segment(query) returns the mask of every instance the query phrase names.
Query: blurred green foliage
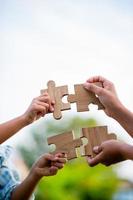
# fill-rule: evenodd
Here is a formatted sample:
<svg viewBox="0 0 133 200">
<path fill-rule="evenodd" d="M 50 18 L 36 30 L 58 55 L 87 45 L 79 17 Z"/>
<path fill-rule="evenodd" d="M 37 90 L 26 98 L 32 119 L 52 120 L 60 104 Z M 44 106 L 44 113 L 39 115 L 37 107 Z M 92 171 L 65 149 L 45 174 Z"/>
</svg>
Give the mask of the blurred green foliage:
<svg viewBox="0 0 133 200">
<path fill-rule="evenodd" d="M 116 175 L 113 171 L 111 167 L 108 168 L 100 165 L 96 167 L 92 168 L 89 167 L 83 158 L 78 158 L 67 164 L 66 165 L 61 171 L 59 171 L 57 175 L 52 177 L 43 178 L 39 184 L 37 189 L 36 196 L 36 200 L 111 200 L 114 192 L 117 186 L 117 180 Z"/>
<path fill-rule="evenodd" d="M 86 159 L 81 157 L 68 162 L 64 168 L 58 172 L 57 176 L 47 177 L 43 178 L 38 185 L 36 192 L 36 200 L 111 200 L 114 192 L 116 190 L 118 181 L 115 173 L 111 167 L 105 167 L 101 165 L 91 168 L 87 164 Z M 39 156 L 45 152 L 48 152 L 49 150 L 46 139 L 48 136 L 62 133 L 66 131 L 74 130 L 75 136 L 79 137 L 82 127 L 96 126 L 97 122 L 93 119 L 85 119 L 78 117 L 70 117 L 65 119 L 62 119 L 58 121 L 52 119 L 46 120 L 42 120 L 37 126 L 33 126 L 32 132 L 32 136 L 31 141 L 32 145 L 29 145 L 29 148 L 27 147 L 28 145 L 19 147 L 19 150 L 28 166 L 30 167 Z"/>
</svg>

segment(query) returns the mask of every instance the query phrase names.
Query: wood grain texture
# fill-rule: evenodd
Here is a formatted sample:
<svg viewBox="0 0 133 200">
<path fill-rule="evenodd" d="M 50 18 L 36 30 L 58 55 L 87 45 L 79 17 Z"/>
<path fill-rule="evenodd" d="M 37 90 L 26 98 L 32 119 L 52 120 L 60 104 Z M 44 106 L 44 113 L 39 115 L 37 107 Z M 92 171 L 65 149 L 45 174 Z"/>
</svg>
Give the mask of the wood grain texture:
<svg viewBox="0 0 133 200">
<path fill-rule="evenodd" d="M 41 94 L 45 93 L 43 92 L 48 92 L 49 96 L 50 96 L 51 100 L 55 102 L 53 115 L 55 119 L 61 119 L 62 115 L 61 111 L 68 110 L 70 109 L 70 103 L 68 102 L 69 103 L 64 103 L 62 102 L 62 98 L 67 95 L 68 95 L 68 87 L 67 85 L 58 87 L 55 86 L 55 82 L 54 81 L 50 81 L 47 83 L 48 89 L 42 90 L 41 89 Z"/>
<path fill-rule="evenodd" d="M 84 152 L 82 156 L 89 156 L 94 157 L 95 155 L 95 153 L 93 151 L 94 146 L 98 146 L 102 144 L 102 142 L 113 139 L 116 139 L 117 138 L 115 134 L 108 134 L 107 126 L 101 126 L 97 127 L 87 128 L 82 128 L 82 134 L 81 138 L 87 138 L 88 142 L 88 144 L 84 146 Z"/>
<path fill-rule="evenodd" d="M 72 131 L 70 132 L 64 133 L 57 135 L 51 137 L 47 139 L 49 146 L 50 144 L 54 144 L 56 145 L 56 149 L 53 153 L 53 154 L 60 153 L 66 153 L 67 155 L 67 159 L 69 160 L 75 158 L 77 158 L 76 149 L 77 148 L 81 146 L 82 144 L 82 140 L 80 138 L 74 139 L 74 136 Z"/>
<path fill-rule="evenodd" d="M 93 93 L 89 91 L 84 88 L 83 84 L 77 84 L 75 85 L 74 86 L 75 94 L 72 94 L 68 95 L 68 102 L 72 103 L 76 103 L 77 108 L 77 112 L 81 112 L 88 111 L 89 109 L 88 107 L 90 103 L 97 105 L 98 107 L 98 109 L 104 109 L 104 107 L 94 93 Z M 96 82 L 98 83 L 94 83 L 97 85 L 101 87 L 102 87 L 102 84 L 100 82 Z"/>
<path fill-rule="evenodd" d="M 83 156 L 88 156 L 95 157 L 96 154 L 93 152 L 93 148 L 102 144 L 102 142 L 113 139 L 117 139 L 115 134 L 111 133 L 112 134 L 108 134 L 107 126 L 96 126 L 98 127 L 94 127 L 82 128 L 82 136 L 76 139 L 75 140 L 74 135 L 72 131 L 64 133 L 50 137 L 47 140 L 49 145 L 53 143 L 56 147 L 55 152 L 54 150 L 53 154 L 60 153 L 66 153 L 68 158 L 68 160 L 75 158 L 77 158 L 76 149 L 77 148 L 82 146 L 83 148 L 84 146 L 84 151 L 82 155 Z M 82 138 L 86 138 L 88 141 L 89 142 L 85 145 L 83 145 L 83 143 Z"/>
</svg>

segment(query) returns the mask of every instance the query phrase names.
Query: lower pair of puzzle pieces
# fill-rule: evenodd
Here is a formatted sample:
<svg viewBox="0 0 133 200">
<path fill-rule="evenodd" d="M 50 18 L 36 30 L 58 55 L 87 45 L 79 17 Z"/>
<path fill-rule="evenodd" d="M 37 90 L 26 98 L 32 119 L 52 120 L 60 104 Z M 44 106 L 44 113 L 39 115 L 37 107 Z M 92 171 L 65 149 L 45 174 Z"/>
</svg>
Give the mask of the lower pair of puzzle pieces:
<svg viewBox="0 0 133 200">
<path fill-rule="evenodd" d="M 66 153 L 67 155 L 67 159 L 70 160 L 77 157 L 76 148 L 83 146 L 84 148 L 84 154 L 83 152 L 82 156 L 89 156 L 94 157 L 95 155 L 93 151 L 93 147 L 101 145 L 101 143 L 107 140 L 114 139 L 116 139 L 116 135 L 114 134 L 108 134 L 107 127 L 108 126 L 101 126 L 97 127 L 87 128 L 82 128 L 82 135 L 80 138 L 76 138 L 75 140 L 74 136 L 73 131 L 68 132 L 53 136 L 47 139 L 49 145 L 51 144 L 55 144 L 56 148 L 56 149 L 53 153 L 53 154 L 60 153 Z M 88 142 L 84 147 L 83 144 L 82 138 L 87 138 Z"/>
</svg>

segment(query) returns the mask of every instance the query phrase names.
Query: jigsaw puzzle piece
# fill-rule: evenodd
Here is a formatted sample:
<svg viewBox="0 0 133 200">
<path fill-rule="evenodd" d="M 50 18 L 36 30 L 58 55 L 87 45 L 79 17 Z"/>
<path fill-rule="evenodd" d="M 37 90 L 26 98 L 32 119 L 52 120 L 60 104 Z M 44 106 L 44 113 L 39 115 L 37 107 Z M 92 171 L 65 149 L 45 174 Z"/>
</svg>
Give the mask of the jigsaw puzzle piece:
<svg viewBox="0 0 133 200">
<path fill-rule="evenodd" d="M 67 159 L 69 160 L 75 158 L 77 158 L 76 149 L 77 148 L 81 146 L 83 144 L 81 139 L 80 138 L 74 139 L 73 133 L 72 131 L 70 132 L 64 133 L 57 135 L 51 137 L 47 139 L 49 145 L 52 144 L 54 144 L 56 146 L 56 150 L 52 153 L 54 154 L 59 153 L 66 153 L 67 155 Z"/>
<path fill-rule="evenodd" d="M 48 92 L 49 95 L 52 101 L 53 100 L 55 102 L 53 115 L 55 119 L 59 119 L 63 116 L 62 115 L 61 111 L 65 110 L 69 110 L 70 108 L 70 103 L 68 102 L 69 103 L 64 103 L 62 102 L 62 98 L 67 95 L 68 95 L 68 87 L 67 85 L 58 87 L 55 86 L 55 82 L 54 81 L 50 81 L 47 83 L 48 89 L 42 90 L 41 89 L 41 94 L 45 93 L 43 92 Z"/>
<path fill-rule="evenodd" d="M 82 156 L 86 156 L 87 155 L 93 157 L 95 157 L 96 154 L 93 152 L 93 148 L 96 146 L 102 145 L 100 144 L 103 142 L 111 139 L 115 139 L 117 138 L 115 134 L 108 134 L 107 126 L 99 126 L 99 127 L 83 128 L 82 130 L 82 134 L 81 138 L 85 138 L 84 137 L 88 139 L 88 141 L 87 145 L 84 146 L 84 152 Z"/>
<path fill-rule="evenodd" d="M 83 85 L 84 84 L 77 84 L 75 85 L 74 86 L 75 94 L 72 94 L 68 95 L 68 102 L 72 103 L 76 103 L 77 107 L 77 112 L 81 112 L 88 111 L 89 109 L 88 107 L 90 103 L 97 105 L 98 107 L 98 109 L 104 109 L 104 107 L 94 93 L 91 92 L 86 90 Z M 96 82 L 98 83 L 94 83 L 97 85 L 101 87 L 102 87 L 102 84 L 100 82 Z"/>
</svg>

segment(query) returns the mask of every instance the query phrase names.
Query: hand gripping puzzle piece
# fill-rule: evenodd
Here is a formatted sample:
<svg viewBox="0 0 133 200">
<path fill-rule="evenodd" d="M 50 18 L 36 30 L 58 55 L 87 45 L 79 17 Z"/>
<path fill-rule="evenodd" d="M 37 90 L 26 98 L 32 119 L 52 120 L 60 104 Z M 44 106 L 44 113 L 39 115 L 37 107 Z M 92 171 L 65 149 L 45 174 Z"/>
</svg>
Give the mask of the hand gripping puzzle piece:
<svg viewBox="0 0 133 200">
<path fill-rule="evenodd" d="M 94 151 L 93 153 L 93 148 L 94 146 L 98 146 L 102 144 L 102 142 L 113 139 L 116 139 L 116 135 L 112 133 L 108 135 L 107 126 L 98 126 L 96 127 L 82 128 L 82 134 L 80 138 L 74 139 L 74 136 L 72 131 L 53 136 L 48 138 L 47 140 L 49 145 L 51 144 L 55 144 L 56 148 L 56 149 L 53 153 L 53 154 L 60 153 L 66 153 L 67 155 L 68 160 L 75 158 L 77 158 L 76 149 L 77 148 L 82 146 L 84 149 L 84 154 L 83 152 L 82 156 L 89 156 L 94 157 L 95 155 Z M 82 138 L 86 138 L 88 142 L 86 145 L 83 145 L 83 143 Z"/>
<path fill-rule="evenodd" d="M 81 156 L 89 156 L 94 157 L 96 155 L 93 151 L 94 146 L 98 146 L 102 144 L 102 142 L 113 139 L 116 139 L 116 135 L 112 133 L 110 134 L 108 134 L 107 126 L 97 126 L 99 127 L 86 128 L 82 128 L 82 137 L 80 138 L 87 138 L 88 142 L 87 145 L 84 146 L 84 154 Z"/>
<path fill-rule="evenodd" d="M 91 92 L 86 90 L 83 86 L 83 84 L 78 84 L 74 85 L 75 94 L 72 94 L 68 95 L 68 102 L 72 103 L 76 103 L 77 107 L 77 112 L 82 112 L 87 111 L 89 110 L 88 105 L 92 103 L 93 104 L 97 105 L 98 107 L 98 109 L 104 109 L 104 107 L 94 93 Z M 102 84 L 100 82 L 96 82 L 95 85 L 102 87 Z"/>
<path fill-rule="evenodd" d="M 53 153 L 53 154 L 60 153 L 66 153 L 67 155 L 67 159 L 69 160 L 75 158 L 77 158 L 76 148 L 80 147 L 83 144 L 81 139 L 80 138 L 74 139 L 74 136 L 72 131 L 70 132 L 64 133 L 57 135 L 51 137 L 47 139 L 49 145 L 51 144 L 55 144 L 56 148 L 56 149 Z"/>
<path fill-rule="evenodd" d="M 47 84 L 48 88 L 49 89 L 41 90 L 41 94 L 45 93 L 43 92 L 48 92 L 49 96 L 50 96 L 51 100 L 55 102 L 53 115 L 55 119 L 60 119 L 62 116 L 61 111 L 65 110 L 69 110 L 70 108 L 70 103 L 68 102 L 69 103 L 64 103 L 62 102 L 62 98 L 67 95 L 68 95 L 68 86 L 65 85 L 65 86 L 56 87 L 55 84 L 55 82 L 51 80 L 51 82 L 50 80 Z"/>
</svg>

